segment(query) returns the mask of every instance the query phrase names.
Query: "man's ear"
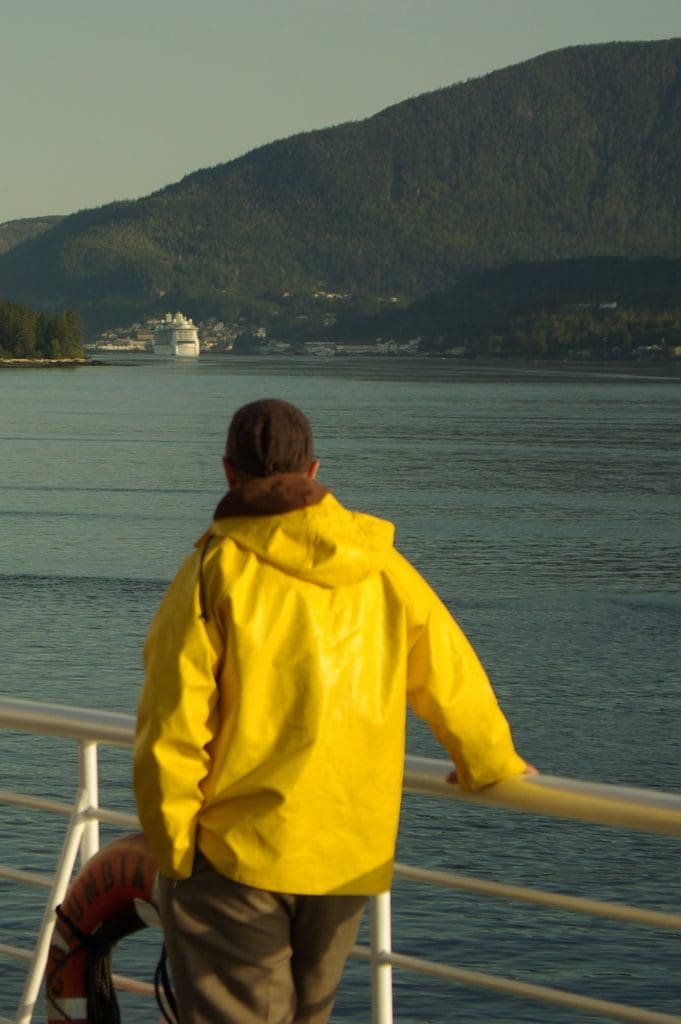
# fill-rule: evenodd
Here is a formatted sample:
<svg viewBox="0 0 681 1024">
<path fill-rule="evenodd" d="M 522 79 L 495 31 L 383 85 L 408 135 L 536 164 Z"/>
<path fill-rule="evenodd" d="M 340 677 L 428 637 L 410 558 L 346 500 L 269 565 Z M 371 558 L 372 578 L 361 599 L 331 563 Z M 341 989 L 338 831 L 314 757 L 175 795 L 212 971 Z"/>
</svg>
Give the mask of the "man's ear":
<svg viewBox="0 0 681 1024">
<path fill-rule="evenodd" d="M 314 459 L 310 464 L 305 474 L 308 479 L 315 479 L 317 475 L 320 465 L 320 459 Z"/>
<path fill-rule="evenodd" d="M 230 488 L 238 487 L 241 482 L 239 472 L 228 457 L 224 456 L 222 460 L 224 470 L 227 481 Z"/>
</svg>

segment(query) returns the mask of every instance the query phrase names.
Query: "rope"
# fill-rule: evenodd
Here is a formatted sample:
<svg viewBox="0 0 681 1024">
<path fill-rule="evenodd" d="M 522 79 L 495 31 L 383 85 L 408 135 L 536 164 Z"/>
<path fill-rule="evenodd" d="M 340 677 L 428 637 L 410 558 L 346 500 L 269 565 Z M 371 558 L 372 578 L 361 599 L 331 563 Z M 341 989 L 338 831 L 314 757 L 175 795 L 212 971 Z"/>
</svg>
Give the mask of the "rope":
<svg viewBox="0 0 681 1024">
<path fill-rule="evenodd" d="M 167 968 L 167 953 L 165 943 L 162 948 L 161 955 L 155 974 L 155 994 L 158 1007 L 164 1019 L 171 1024 L 178 1024 L 178 1011 Z"/>
<path fill-rule="evenodd" d="M 120 1010 L 111 975 L 111 964 L 110 945 L 105 947 L 95 948 L 88 951 L 86 974 L 87 1017 L 89 1024 L 120 1024 L 121 1020 Z"/>
<path fill-rule="evenodd" d="M 46 995 L 52 1005 L 67 1023 L 73 1020 L 60 1004 L 53 986 L 54 979 L 74 955 L 86 950 L 85 991 L 88 1024 L 121 1024 L 121 1016 L 111 971 L 111 949 L 120 939 L 145 927 L 133 908 L 114 919 L 103 923 L 91 934 L 84 932 L 62 911 L 61 907 L 57 907 L 56 912 L 58 918 L 78 941 L 68 952 L 61 956 L 53 971 L 46 979 Z M 166 953 L 164 945 L 155 977 L 155 988 L 158 1005 L 165 1019 L 170 1024 L 177 1024 L 177 1011 L 166 963 Z M 163 1005 L 162 998 L 168 1006 Z"/>
</svg>

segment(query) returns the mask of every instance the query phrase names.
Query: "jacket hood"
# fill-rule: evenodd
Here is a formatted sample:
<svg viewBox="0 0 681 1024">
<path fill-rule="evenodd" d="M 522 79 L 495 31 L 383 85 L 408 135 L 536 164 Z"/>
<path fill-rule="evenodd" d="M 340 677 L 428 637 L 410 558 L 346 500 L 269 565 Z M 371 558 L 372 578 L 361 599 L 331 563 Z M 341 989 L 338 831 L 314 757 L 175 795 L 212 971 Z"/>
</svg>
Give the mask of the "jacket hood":
<svg viewBox="0 0 681 1024">
<path fill-rule="evenodd" d="M 225 538 L 289 575 L 329 587 L 336 587 L 360 582 L 383 567 L 393 548 L 394 527 L 391 523 L 366 514 L 348 510 L 320 483 L 295 474 L 281 474 L 276 476 L 254 479 L 228 492 L 217 507 L 213 524 L 197 543 L 197 547 L 205 546 L 212 539 Z"/>
</svg>

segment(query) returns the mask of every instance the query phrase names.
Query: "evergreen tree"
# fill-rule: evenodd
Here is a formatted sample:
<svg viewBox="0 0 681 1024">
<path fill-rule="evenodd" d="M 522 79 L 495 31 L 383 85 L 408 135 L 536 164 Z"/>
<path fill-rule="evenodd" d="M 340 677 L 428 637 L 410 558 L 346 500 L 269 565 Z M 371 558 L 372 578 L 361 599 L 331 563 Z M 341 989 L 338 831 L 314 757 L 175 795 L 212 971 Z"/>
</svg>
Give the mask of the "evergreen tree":
<svg viewBox="0 0 681 1024">
<path fill-rule="evenodd" d="M 37 313 L 25 306 L 0 300 L 0 357 L 7 358 L 35 359 L 44 358 L 50 359 L 69 358 L 79 359 L 84 357 L 81 330 L 78 316 L 74 310 L 67 310 L 54 317 L 44 313 Z"/>
</svg>

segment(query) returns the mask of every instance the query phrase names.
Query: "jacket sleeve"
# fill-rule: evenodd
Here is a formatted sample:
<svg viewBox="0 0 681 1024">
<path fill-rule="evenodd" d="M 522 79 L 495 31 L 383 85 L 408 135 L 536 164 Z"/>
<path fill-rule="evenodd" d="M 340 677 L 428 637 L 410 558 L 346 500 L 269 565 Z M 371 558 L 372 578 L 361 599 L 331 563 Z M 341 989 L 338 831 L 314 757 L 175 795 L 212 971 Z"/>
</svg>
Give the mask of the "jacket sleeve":
<svg viewBox="0 0 681 1024">
<path fill-rule="evenodd" d="M 170 877 L 188 877 L 192 872 L 198 822 L 203 803 L 202 784 L 209 769 L 209 746 L 216 732 L 218 695 L 217 677 L 222 659 L 222 637 L 215 620 L 202 621 L 198 580 L 199 553 L 195 552 L 186 561 L 166 594 L 150 628 L 144 648 L 145 680 L 139 704 L 133 763 L 134 787 L 139 817 L 149 845 L 161 871 Z"/>
<path fill-rule="evenodd" d="M 407 695 L 412 710 L 427 722 L 435 736 L 448 752 L 456 767 L 458 784 L 464 789 L 471 791 L 523 772 L 527 765 L 515 750 L 509 725 L 500 707 L 485 671 L 467 638 L 441 601 L 413 567 L 402 559 L 401 576 L 407 584 L 409 645 L 407 668 Z"/>
</svg>

